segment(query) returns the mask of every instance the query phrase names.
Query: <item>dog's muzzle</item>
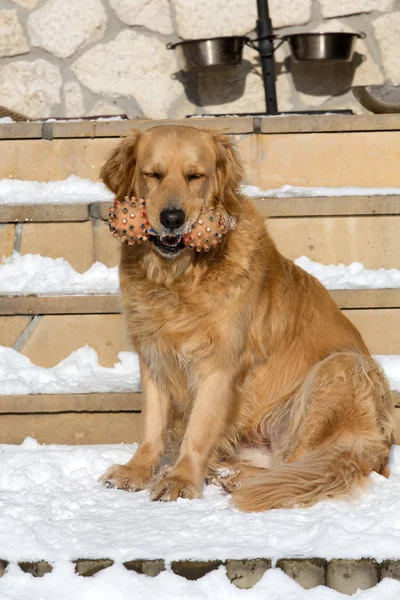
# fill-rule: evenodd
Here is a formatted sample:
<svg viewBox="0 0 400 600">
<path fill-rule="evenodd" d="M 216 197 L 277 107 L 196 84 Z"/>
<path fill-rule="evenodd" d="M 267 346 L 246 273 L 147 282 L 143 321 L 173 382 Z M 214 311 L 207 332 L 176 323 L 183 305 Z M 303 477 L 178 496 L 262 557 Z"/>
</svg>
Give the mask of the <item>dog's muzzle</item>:
<svg viewBox="0 0 400 600">
<path fill-rule="evenodd" d="M 171 232 L 167 235 L 163 235 L 151 226 L 147 218 L 146 203 L 144 199 L 139 199 L 126 197 L 121 201 L 116 200 L 109 210 L 109 226 L 113 236 L 129 245 L 138 244 L 150 241 L 163 253 L 170 255 L 177 254 L 187 246 L 199 252 L 203 251 L 207 252 L 216 247 L 221 243 L 227 230 L 227 216 L 221 210 L 217 210 L 213 207 L 202 207 L 199 218 L 190 226 L 190 230 L 182 235 Z"/>
</svg>

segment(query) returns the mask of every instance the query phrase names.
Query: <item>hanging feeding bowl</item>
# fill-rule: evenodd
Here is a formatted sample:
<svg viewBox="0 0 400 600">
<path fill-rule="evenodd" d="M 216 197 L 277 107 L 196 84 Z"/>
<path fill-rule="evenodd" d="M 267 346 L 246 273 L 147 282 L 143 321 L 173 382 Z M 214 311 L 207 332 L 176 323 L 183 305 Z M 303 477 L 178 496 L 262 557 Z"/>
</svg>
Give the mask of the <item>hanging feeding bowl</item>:
<svg viewBox="0 0 400 600">
<path fill-rule="evenodd" d="M 253 40 L 244 36 L 224 36 L 222 37 L 197 39 L 167 44 L 167 48 L 173 50 L 177 50 L 178 61 L 180 68 L 184 71 L 207 69 L 214 67 L 234 66 L 239 65 L 242 61 L 243 46 L 246 44 L 254 48 L 253 43 L 260 40 Z"/>
<path fill-rule="evenodd" d="M 319 33 L 300 33 L 283 36 L 283 39 L 289 42 L 291 48 L 292 56 L 297 62 L 312 62 L 316 63 L 341 61 L 344 62 L 350 62 L 353 56 L 355 43 L 358 37 L 362 39 L 366 37 L 365 33 L 329 32 Z"/>
<path fill-rule="evenodd" d="M 351 89 L 355 97 L 363 107 L 372 112 L 380 114 L 389 113 L 400 113 L 400 85 L 392 84 L 380 84 L 377 85 L 353 86 Z"/>
</svg>

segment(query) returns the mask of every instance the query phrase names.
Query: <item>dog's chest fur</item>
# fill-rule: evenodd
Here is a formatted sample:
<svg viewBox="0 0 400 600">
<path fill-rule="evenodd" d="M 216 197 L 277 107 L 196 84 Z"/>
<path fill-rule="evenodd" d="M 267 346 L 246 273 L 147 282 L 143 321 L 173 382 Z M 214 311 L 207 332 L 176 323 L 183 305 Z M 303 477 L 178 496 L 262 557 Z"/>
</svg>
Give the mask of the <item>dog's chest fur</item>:
<svg viewBox="0 0 400 600">
<path fill-rule="evenodd" d="M 131 340 L 140 357 L 146 364 L 155 380 L 164 387 L 178 391 L 195 389 L 198 370 L 223 341 L 224 336 L 221 324 L 221 298 L 205 292 L 204 286 L 198 290 L 184 284 L 169 287 L 161 284 L 153 284 L 147 281 L 137 281 L 131 280 L 128 286 L 123 289 L 123 297 Z"/>
</svg>

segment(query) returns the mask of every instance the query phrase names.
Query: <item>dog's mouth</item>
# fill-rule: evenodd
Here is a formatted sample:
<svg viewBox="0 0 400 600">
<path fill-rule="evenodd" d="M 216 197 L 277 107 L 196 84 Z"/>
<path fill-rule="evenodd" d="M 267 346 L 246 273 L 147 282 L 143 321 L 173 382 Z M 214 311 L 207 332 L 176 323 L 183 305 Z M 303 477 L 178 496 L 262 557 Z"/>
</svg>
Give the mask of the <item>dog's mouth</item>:
<svg viewBox="0 0 400 600">
<path fill-rule="evenodd" d="M 186 247 L 182 240 L 181 236 L 169 235 L 159 236 L 153 235 L 149 235 L 149 241 L 153 243 L 156 248 L 160 251 L 160 253 L 170 257 L 172 257 L 178 254 Z"/>
</svg>

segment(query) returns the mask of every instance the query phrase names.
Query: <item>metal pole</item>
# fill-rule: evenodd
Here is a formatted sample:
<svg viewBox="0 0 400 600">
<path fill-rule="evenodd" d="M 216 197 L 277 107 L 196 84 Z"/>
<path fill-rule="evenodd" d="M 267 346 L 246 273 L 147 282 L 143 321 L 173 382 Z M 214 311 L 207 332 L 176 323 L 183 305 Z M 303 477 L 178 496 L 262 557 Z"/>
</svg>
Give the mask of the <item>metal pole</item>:
<svg viewBox="0 0 400 600">
<path fill-rule="evenodd" d="M 261 61 L 267 114 L 277 114 L 277 102 L 275 80 L 275 68 L 273 50 L 273 43 L 272 39 L 265 39 L 258 42 Z M 257 37 L 271 36 L 273 32 L 271 20 L 269 14 L 268 0 L 257 0 L 258 19 L 257 20 Z"/>
</svg>

